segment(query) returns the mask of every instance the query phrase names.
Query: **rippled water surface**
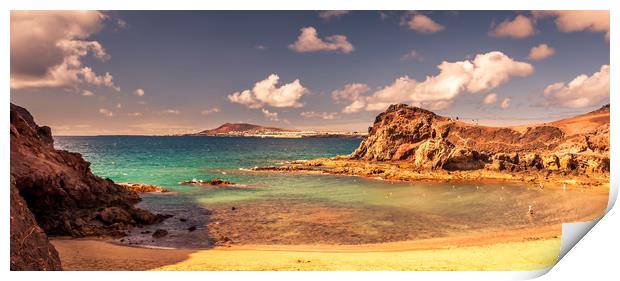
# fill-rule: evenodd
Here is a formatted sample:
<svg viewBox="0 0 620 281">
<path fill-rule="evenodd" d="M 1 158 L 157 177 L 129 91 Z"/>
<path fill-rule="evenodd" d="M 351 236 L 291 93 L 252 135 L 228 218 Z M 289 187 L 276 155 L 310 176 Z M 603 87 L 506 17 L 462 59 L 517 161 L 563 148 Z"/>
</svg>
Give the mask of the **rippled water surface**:
<svg viewBox="0 0 620 281">
<path fill-rule="evenodd" d="M 175 215 L 160 225 L 134 230 L 123 242 L 178 247 L 207 247 L 217 244 L 360 244 L 440 237 L 470 233 L 551 225 L 599 215 L 606 206 L 607 194 L 586 192 L 578 188 L 546 188 L 542 190 L 524 184 L 488 183 L 469 184 L 388 182 L 345 176 L 286 173 L 250 172 L 243 169 L 263 165 L 273 165 L 292 160 L 350 154 L 358 145 L 361 140 L 332 138 L 280 139 L 198 137 L 152 137 L 104 136 L 98 137 L 56 137 L 56 147 L 82 153 L 91 164 L 94 174 L 121 182 L 136 182 L 160 185 L 174 191 L 167 194 L 143 194 L 144 201 L 139 206 L 158 212 Z M 191 179 L 208 179 L 216 177 L 236 182 L 240 187 L 218 188 L 178 185 L 180 181 Z M 169 230 L 169 235 L 160 239 L 152 239 L 150 233 L 158 227 Z M 527 214 L 531 205 L 534 215 Z"/>
</svg>

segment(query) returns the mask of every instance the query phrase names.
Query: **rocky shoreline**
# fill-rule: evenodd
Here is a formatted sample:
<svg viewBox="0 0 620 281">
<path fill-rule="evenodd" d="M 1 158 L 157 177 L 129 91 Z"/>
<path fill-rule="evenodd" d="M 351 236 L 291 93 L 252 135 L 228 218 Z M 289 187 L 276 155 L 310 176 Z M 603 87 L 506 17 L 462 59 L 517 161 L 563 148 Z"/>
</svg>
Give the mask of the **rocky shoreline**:
<svg viewBox="0 0 620 281">
<path fill-rule="evenodd" d="M 604 174 L 581 176 L 563 172 L 551 173 L 540 171 L 503 172 L 483 169 L 471 171 L 451 171 L 413 168 L 409 163 L 401 161 L 379 162 L 369 162 L 337 157 L 333 158 L 325 158 L 297 161 L 279 166 L 261 166 L 252 168 L 251 171 L 262 172 L 294 172 L 315 174 L 320 173 L 361 177 L 378 180 L 395 181 L 412 181 L 469 183 L 474 182 L 519 182 L 538 186 L 548 184 L 589 187 L 604 186 L 609 186 L 609 176 Z"/>
<path fill-rule="evenodd" d="M 116 183 L 119 185 L 128 190 L 130 190 L 139 193 L 152 192 L 161 193 L 165 193 L 170 192 L 168 189 L 155 185 L 139 183 L 126 183 L 122 182 L 124 183 Z"/>
<path fill-rule="evenodd" d="M 80 237 L 93 236 L 122 236 L 133 227 L 158 223 L 164 220 L 167 216 L 134 207 L 141 199 L 137 193 L 115 183 L 111 180 L 98 177 L 91 172 L 89 163 L 78 153 L 55 149 L 50 127 L 36 125 L 32 115 L 24 108 L 11 104 L 10 109 L 10 125 L 11 225 L 11 270 L 60 270 L 62 267 L 53 246 L 47 241 L 47 235 Z"/>
<path fill-rule="evenodd" d="M 609 185 L 609 105 L 590 113 L 546 124 L 517 127 L 488 127 L 469 124 L 419 108 L 399 104 L 390 106 L 386 111 L 378 115 L 366 138 L 352 154 L 338 157 L 295 161 L 279 166 L 254 167 L 254 171 L 319 172 L 332 174 L 349 175 L 389 180 L 412 181 L 470 181 L 493 180 L 528 182 L 543 185 L 548 182 L 586 186 Z"/>
</svg>

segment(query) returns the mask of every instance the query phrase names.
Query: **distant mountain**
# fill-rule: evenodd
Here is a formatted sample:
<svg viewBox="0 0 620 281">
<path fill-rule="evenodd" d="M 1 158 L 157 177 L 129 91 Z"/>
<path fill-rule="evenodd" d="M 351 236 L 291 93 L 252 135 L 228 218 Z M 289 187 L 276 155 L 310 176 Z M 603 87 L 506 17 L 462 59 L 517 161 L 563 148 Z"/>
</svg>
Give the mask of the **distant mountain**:
<svg viewBox="0 0 620 281">
<path fill-rule="evenodd" d="M 293 132 L 297 130 L 279 128 L 273 127 L 269 127 L 251 124 L 243 123 L 226 123 L 216 128 L 202 131 L 191 135 L 215 136 L 218 135 L 231 135 L 264 134 L 276 132 Z"/>
</svg>

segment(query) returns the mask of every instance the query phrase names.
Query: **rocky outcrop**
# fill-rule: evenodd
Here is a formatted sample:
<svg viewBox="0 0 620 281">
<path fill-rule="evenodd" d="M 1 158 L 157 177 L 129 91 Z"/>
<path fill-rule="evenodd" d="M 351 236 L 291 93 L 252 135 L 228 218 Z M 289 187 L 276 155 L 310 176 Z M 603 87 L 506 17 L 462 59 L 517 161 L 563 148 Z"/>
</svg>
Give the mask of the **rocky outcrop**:
<svg viewBox="0 0 620 281">
<path fill-rule="evenodd" d="M 402 104 L 392 105 L 384 112 L 377 116 L 373 126 L 369 128 L 369 135 L 351 155 L 350 159 L 373 161 L 408 161 L 418 168 L 439 169 L 450 171 L 488 169 L 500 171 L 518 171 L 537 170 L 558 171 L 580 173 L 609 173 L 609 106 L 587 114 L 546 124 L 523 127 L 491 127 L 468 124 L 451 118 L 440 116 L 430 111 Z"/>
<path fill-rule="evenodd" d="M 187 180 L 179 182 L 179 184 L 184 185 L 208 186 L 227 186 L 234 185 L 234 183 L 229 181 L 218 178 L 213 178 L 209 180 L 205 180 L 197 179 Z"/>
<path fill-rule="evenodd" d="M 47 236 L 38 225 L 33 215 L 28 208 L 26 203 L 20 195 L 18 190 L 15 185 L 15 180 L 11 176 L 10 191 L 10 270 L 60 270 L 62 269 L 58 253 L 54 247 L 48 240 Z"/>
<path fill-rule="evenodd" d="M 10 116 L 11 124 L 10 130 L 11 146 L 10 152 L 11 166 L 10 170 L 20 197 L 25 201 L 41 229 L 49 235 L 87 236 L 92 235 L 123 235 L 127 229 L 137 225 L 150 224 L 160 221 L 165 217 L 133 207 L 140 199 L 136 192 L 125 189 L 108 179 L 104 179 L 93 175 L 89 167 L 90 163 L 84 160 L 80 154 L 54 149 L 50 127 L 38 126 L 28 111 L 18 106 L 11 104 Z"/>
<path fill-rule="evenodd" d="M 148 192 L 165 193 L 170 191 L 162 187 L 156 185 L 137 183 L 117 183 L 117 184 L 126 189 L 139 193 L 150 193 Z"/>
</svg>

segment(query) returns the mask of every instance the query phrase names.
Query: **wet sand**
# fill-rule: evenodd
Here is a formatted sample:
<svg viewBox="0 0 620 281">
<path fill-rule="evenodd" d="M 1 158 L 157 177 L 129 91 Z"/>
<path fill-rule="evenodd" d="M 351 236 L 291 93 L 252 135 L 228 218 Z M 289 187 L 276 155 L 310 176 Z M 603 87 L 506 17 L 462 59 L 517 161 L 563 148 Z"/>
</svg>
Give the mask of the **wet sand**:
<svg viewBox="0 0 620 281">
<path fill-rule="evenodd" d="M 65 270 L 535 270 L 552 266 L 557 260 L 559 254 L 561 240 L 558 235 L 561 231 L 560 226 L 528 230 L 511 231 L 506 233 L 478 234 L 469 236 L 359 245 L 234 245 L 230 247 L 217 247 L 210 249 L 158 249 L 131 247 L 100 240 L 56 239 L 51 241 L 59 252 Z"/>
</svg>

